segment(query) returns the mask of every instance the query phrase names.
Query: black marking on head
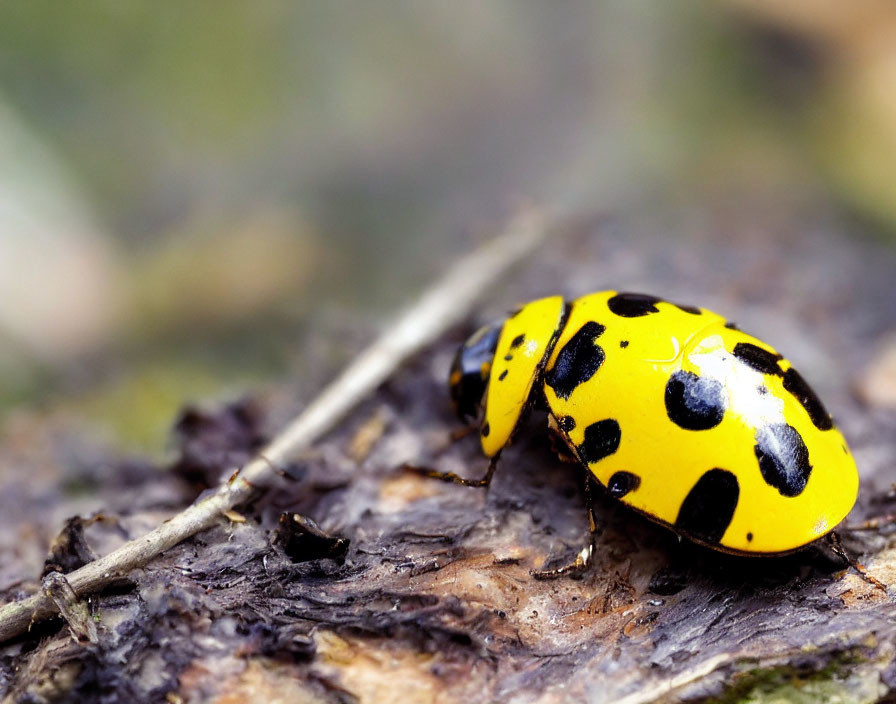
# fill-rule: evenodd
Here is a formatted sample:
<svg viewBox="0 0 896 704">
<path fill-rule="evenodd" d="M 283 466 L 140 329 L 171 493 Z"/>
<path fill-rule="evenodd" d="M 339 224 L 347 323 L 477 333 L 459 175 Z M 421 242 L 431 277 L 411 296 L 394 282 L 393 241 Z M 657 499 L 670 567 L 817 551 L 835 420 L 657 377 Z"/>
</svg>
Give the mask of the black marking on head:
<svg viewBox="0 0 896 704">
<path fill-rule="evenodd" d="M 800 374 L 794 368 L 790 368 L 784 375 L 783 387 L 796 398 L 808 413 L 813 424 L 820 430 L 830 430 L 833 426 L 833 420 L 819 398 Z"/>
<path fill-rule="evenodd" d="M 625 348 L 629 345 L 629 341 L 627 340 L 623 340 L 618 344 L 620 344 L 620 348 Z"/>
<path fill-rule="evenodd" d="M 618 499 L 623 497 L 640 486 L 641 479 L 638 475 L 625 471 L 616 471 L 610 478 L 607 485 L 607 488 L 610 495 Z"/>
<path fill-rule="evenodd" d="M 522 345 L 525 340 L 525 334 L 520 334 L 511 341 L 510 348 L 514 349 Z"/>
<path fill-rule="evenodd" d="M 558 398 L 566 400 L 578 385 L 590 379 L 599 369 L 605 358 L 604 350 L 594 342 L 605 330 L 604 326 L 594 321 L 589 321 L 583 325 L 563 347 L 559 352 L 554 365 L 545 375 L 545 383 L 553 389 Z"/>
<path fill-rule="evenodd" d="M 486 422 L 482 425 L 481 432 L 482 437 L 487 437 L 490 433 L 490 426 L 488 422 Z"/>
<path fill-rule="evenodd" d="M 557 423 L 559 428 L 563 431 L 567 433 L 571 432 L 576 426 L 576 420 L 571 416 L 567 415 L 562 417 L 558 419 Z"/>
<path fill-rule="evenodd" d="M 672 374 L 665 388 L 665 403 L 668 416 L 677 426 L 690 430 L 706 430 L 717 426 L 721 421 L 728 404 L 727 395 L 721 382 L 710 377 L 700 377 L 691 372 L 679 370 Z"/>
<path fill-rule="evenodd" d="M 733 517 L 739 498 L 739 484 L 736 476 L 727 470 L 715 468 L 704 473 L 694 485 L 682 503 L 675 524 L 675 528 L 688 535 L 707 543 L 717 543 L 721 540 Z"/>
<path fill-rule="evenodd" d="M 586 464 L 592 464 L 616 452 L 619 446 L 621 438 L 621 431 L 618 422 L 613 419 L 606 419 L 591 424 L 585 428 L 584 439 L 577 449 L 582 462 Z"/>
<path fill-rule="evenodd" d="M 766 374 L 779 376 L 784 374 L 779 365 L 782 356 L 768 351 L 754 344 L 741 342 L 736 344 L 733 353 L 738 360 L 757 371 Z"/>
<path fill-rule="evenodd" d="M 656 306 L 662 299 L 650 295 L 631 293 L 619 293 L 609 299 L 607 303 L 610 310 L 615 314 L 621 317 L 640 317 L 652 313 L 659 312 Z"/>
<path fill-rule="evenodd" d="M 676 307 L 685 312 L 694 315 L 699 315 L 703 313 L 700 308 L 695 306 L 681 305 L 682 304 L 673 303 Z"/>
<path fill-rule="evenodd" d="M 748 532 L 746 535 L 746 539 L 748 542 L 752 542 L 753 538 L 754 537 L 752 532 Z"/>
<path fill-rule="evenodd" d="M 736 323 L 732 321 L 727 321 L 724 325 L 725 328 L 733 330 L 737 330 L 739 331 L 740 329 Z"/>
<path fill-rule="evenodd" d="M 498 381 L 503 381 L 506 377 L 508 373 L 508 369 L 504 369 L 498 377 Z"/>
<path fill-rule="evenodd" d="M 493 360 L 502 325 L 498 324 L 482 328 L 475 333 L 458 350 L 450 368 L 450 393 L 457 415 L 463 420 L 476 417 L 484 397 L 487 381 L 482 372 L 484 365 L 489 366 Z"/>
<path fill-rule="evenodd" d="M 784 423 L 766 425 L 757 431 L 754 449 L 763 479 L 771 486 L 777 489 L 783 496 L 794 497 L 802 493 L 808 481 L 812 468 L 809 462 L 808 450 L 799 432 L 791 425 Z"/>
</svg>

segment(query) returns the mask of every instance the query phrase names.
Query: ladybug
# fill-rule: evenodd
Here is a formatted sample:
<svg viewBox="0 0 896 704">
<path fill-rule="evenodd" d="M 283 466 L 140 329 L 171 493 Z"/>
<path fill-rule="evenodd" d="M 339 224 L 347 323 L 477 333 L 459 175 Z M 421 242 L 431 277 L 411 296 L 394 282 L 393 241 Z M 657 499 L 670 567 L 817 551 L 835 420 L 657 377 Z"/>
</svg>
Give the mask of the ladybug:
<svg viewBox="0 0 896 704">
<path fill-rule="evenodd" d="M 776 555 L 792 552 L 828 534 L 847 516 L 858 495 L 858 472 L 851 452 L 825 407 L 799 372 L 770 345 L 745 333 L 716 313 L 642 294 L 601 291 L 568 302 L 558 295 L 526 303 L 501 323 L 479 329 L 458 350 L 450 370 L 450 394 L 460 419 L 478 419 L 482 451 L 491 461 L 485 477 L 471 481 L 450 473 L 425 472 L 431 476 L 468 485 L 487 485 L 525 410 L 534 402 L 546 407 L 550 428 L 568 451 L 614 498 L 690 540 L 720 551 L 742 555 Z M 587 548 L 570 568 L 581 567 L 591 556 Z"/>
</svg>

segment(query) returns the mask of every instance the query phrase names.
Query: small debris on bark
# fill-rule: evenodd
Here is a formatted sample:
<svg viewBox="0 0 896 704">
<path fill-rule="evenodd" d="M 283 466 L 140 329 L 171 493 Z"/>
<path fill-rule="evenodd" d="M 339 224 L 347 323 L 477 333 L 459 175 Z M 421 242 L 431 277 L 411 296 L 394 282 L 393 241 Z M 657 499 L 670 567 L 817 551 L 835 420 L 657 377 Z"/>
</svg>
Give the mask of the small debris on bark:
<svg viewBox="0 0 896 704">
<path fill-rule="evenodd" d="M 311 519 L 297 514 L 282 513 L 280 517 L 274 539 L 274 543 L 280 547 L 293 562 L 306 562 L 325 558 L 334 560 L 339 563 L 343 562 L 349 547 L 349 540 L 326 533 Z"/>
</svg>

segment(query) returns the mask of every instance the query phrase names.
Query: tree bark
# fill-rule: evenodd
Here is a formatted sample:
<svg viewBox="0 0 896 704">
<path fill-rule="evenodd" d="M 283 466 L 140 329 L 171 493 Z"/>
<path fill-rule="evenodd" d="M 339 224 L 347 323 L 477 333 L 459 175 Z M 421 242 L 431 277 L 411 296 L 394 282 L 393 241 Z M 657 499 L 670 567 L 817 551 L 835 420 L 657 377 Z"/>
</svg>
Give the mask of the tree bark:
<svg viewBox="0 0 896 704">
<path fill-rule="evenodd" d="M 532 265 L 468 320 L 400 369 L 332 432 L 282 470 L 264 498 L 218 518 L 214 526 L 165 552 L 89 602 L 97 639 L 77 640 L 57 618 L 0 647 L 0 689 L 10 701 L 267 701 L 278 697 L 305 702 L 660 702 L 767 697 L 874 702 L 896 689 L 896 615 L 891 596 L 876 589 L 818 547 L 784 558 L 736 558 L 693 546 L 604 496 L 595 497 L 600 527 L 593 568 L 580 579 L 534 580 L 529 571 L 553 559 L 571 558 L 584 546 L 588 526 L 581 491 L 581 468 L 558 460 L 548 438 L 543 414 L 533 409 L 503 457 L 488 491 L 434 482 L 397 469 L 405 461 L 478 477 L 486 467 L 475 436 L 458 439 L 446 389 L 447 368 L 456 346 L 475 325 L 525 300 L 557 292 L 572 296 L 600 289 L 638 290 L 717 310 L 786 352 L 815 386 L 849 438 L 864 482 L 852 521 L 891 511 L 886 494 L 896 453 L 896 419 L 891 412 L 860 404 L 849 391 L 861 378 L 874 343 L 896 327 L 896 258 L 881 246 L 858 240 L 829 223 L 813 228 L 745 219 L 714 238 L 670 237 L 665 226 L 646 220 L 608 226 L 601 220 L 570 224 L 577 232 L 542 250 Z M 57 544 L 52 564 L 85 558 L 85 544 L 98 555 L 142 533 L 170 508 L 191 499 L 181 474 L 142 464 L 116 467 L 96 498 L 104 508 L 100 519 L 68 526 L 69 538 Z M 261 431 L 290 404 L 280 399 L 256 415 L 225 408 L 185 433 L 194 454 L 220 457 L 222 449 L 249 457 L 254 432 L 213 433 L 216 423 L 260 424 Z M 0 499 L 6 532 L 14 533 L 42 508 L 27 451 Z M 843 536 L 879 580 L 896 583 L 896 554 L 884 529 Z M 7 598 L 36 589 L 38 574 L 22 575 L 22 560 L 3 559 L 0 574 Z M 45 515 L 76 513 L 83 507 L 57 493 Z M 295 513 L 313 518 L 317 526 L 291 518 Z"/>
</svg>

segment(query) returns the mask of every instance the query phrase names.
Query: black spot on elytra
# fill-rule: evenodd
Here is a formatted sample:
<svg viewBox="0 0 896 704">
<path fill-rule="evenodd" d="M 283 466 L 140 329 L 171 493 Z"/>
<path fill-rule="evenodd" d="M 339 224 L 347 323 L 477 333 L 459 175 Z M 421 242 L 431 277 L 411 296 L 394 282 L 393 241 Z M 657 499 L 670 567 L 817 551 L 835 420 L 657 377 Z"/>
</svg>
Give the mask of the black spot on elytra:
<svg viewBox="0 0 896 704">
<path fill-rule="evenodd" d="M 668 416 L 676 425 L 689 430 L 706 430 L 717 426 L 722 420 L 728 401 L 723 385 L 718 381 L 709 377 L 700 377 L 693 373 L 681 370 L 672 374 L 665 388 L 665 403 Z"/>
<path fill-rule="evenodd" d="M 627 340 L 623 340 L 618 344 L 620 344 L 620 348 L 625 348 L 629 345 L 629 341 Z"/>
<path fill-rule="evenodd" d="M 677 304 L 673 303 L 676 307 L 685 312 L 694 315 L 698 315 L 703 314 L 699 307 Z"/>
<path fill-rule="evenodd" d="M 656 306 L 657 303 L 662 302 L 660 298 L 650 295 L 631 293 L 619 293 L 609 299 L 607 304 L 611 312 L 621 317 L 640 317 L 652 313 L 659 312 Z"/>
<path fill-rule="evenodd" d="M 833 421 L 819 398 L 800 374 L 794 368 L 790 368 L 784 375 L 783 387 L 796 398 L 808 413 L 813 424 L 820 430 L 830 430 L 833 426 Z"/>
<path fill-rule="evenodd" d="M 770 485 L 778 490 L 784 497 L 797 497 L 805 488 L 812 468 L 809 462 L 809 454 L 803 438 L 795 428 L 785 422 L 763 426 L 757 432 L 754 450 L 763 479 Z"/>
<path fill-rule="evenodd" d="M 577 449 L 582 462 L 586 464 L 591 464 L 615 453 L 619 446 L 621 438 L 621 431 L 618 422 L 613 419 L 606 419 L 591 424 L 585 428 L 584 439 Z"/>
<path fill-rule="evenodd" d="M 754 344 L 741 342 L 736 344 L 733 352 L 735 357 L 740 361 L 755 370 L 764 374 L 777 375 L 784 375 L 778 363 L 782 358 L 782 356 L 768 351 Z"/>
<path fill-rule="evenodd" d="M 723 536 L 733 517 L 739 499 L 739 484 L 735 475 L 727 470 L 715 468 L 704 473 L 694 485 L 682 503 L 675 524 L 675 528 L 692 537 L 708 543 L 718 543 Z"/>
<path fill-rule="evenodd" d="M 642 479 L 637 475 L 626 471 L 616 471 L 610 478 L 608 482 L 607 487 L 609 494 L 615 498 L 621 498 L 639 487 Z"/>
<path fill-rule="evenodd" d="M 507 361 L 511 361 L 513 360 L 513 356 L 510 354 L 508 354 L 504 356 L 504 360 Z"/>
<path fill-rule="evenodd" d="M 525 334 L 520 334 L 511 341 L 510 348 L 514 349 L 522 345 L 525 339 Z"/>
<path fill-rule="evenodd" d="M 740 330 L 740 329 L 736 323 L 732 321 L 726 321 L 726 322 L 723 327 L 733 330 Z"/>
<path fill-rule="evenodd" d="M 488 436 L 490 432 L 490 426 L 488 422 L 485 422 L 482 426 L 481 431 L 481 435 L 484 437 L 488 437 Z"/>
<path fill-rule="evenodd" d="M 752 542 L 753 538 L 754 537 L 752 532 L 748 532 L 746 535 L 746 538 L 748 542 Z"/>
<path fill-rule="evenodd" d="M 571 432 L 576 426 L 576 423 L 573 417 L 568 415 L 560 418 L 557 422 L 559 428 L 563 431 L 567 433 Z"/>
<path fill-rule="evenodd" d="M 605 331 L 604 326 L 594 321 L 589 321 L 583 325 L 563 347 L 559 352 L 553 368 L 545 374 L 545 383 L 552 388 L 559 398 L 567 400 L 576 387 L 588 380 L 597 372 L 605 358 L 604 350 L 593 341 Z"/>
<path fill-rule="evenodd" d="M 506 370 L 502 371 L 498 378 L 499 381 L 503 381 L 506 377 L 508 373 L 508 370 L 504 369 Z"/>
</svg>

